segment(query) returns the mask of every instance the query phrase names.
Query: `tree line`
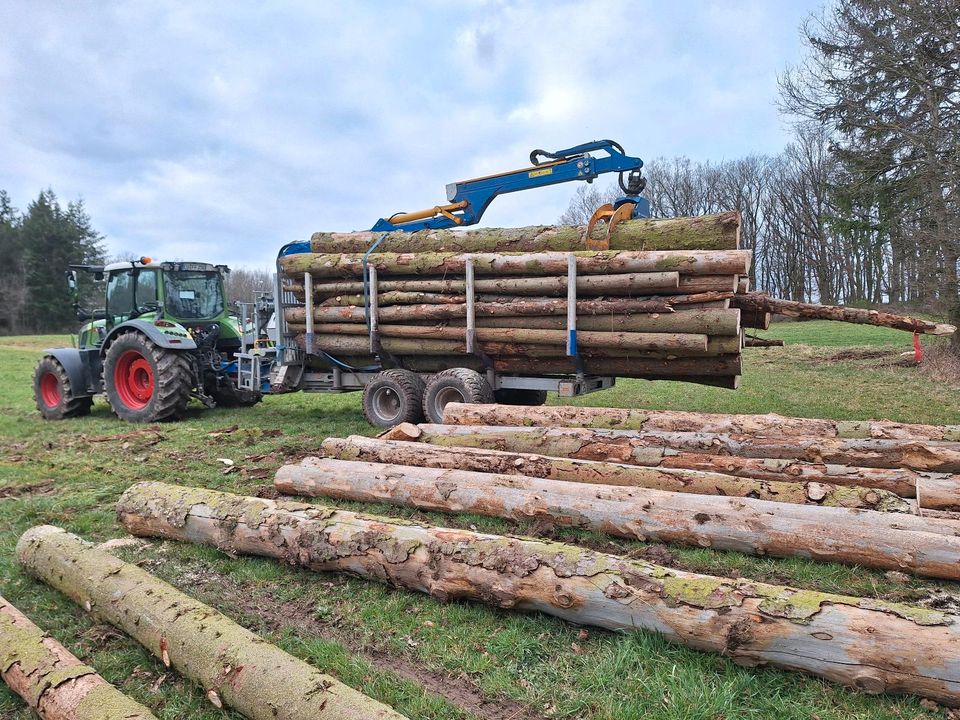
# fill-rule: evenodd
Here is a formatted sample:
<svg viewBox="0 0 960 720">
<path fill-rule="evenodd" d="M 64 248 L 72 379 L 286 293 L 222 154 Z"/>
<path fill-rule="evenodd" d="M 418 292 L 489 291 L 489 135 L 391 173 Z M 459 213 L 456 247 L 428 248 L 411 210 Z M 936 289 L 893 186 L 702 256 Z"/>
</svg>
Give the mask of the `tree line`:
<svg viewBox="0 0 960 720">
<path fill-rule="evenodd" d="M 754 250 L 753 286 L 788 299 L 852 304 L 911 303 L 960 320 L 958 269 L 960 250 L 960 0 L 927 3 L 911 0 L 839 0 L 806 21 L 800 31 L 806 47 L 804 62 L 787 70 L 780 78 L 780 108 L 793 127 L 792 141 L 778 155 L 751 155 L 723 162 L 694 162 L 687 158 L 658 158 L 647 164 L 648 196 L 654 216 L 665 217 L 738 209 L 743 214 L 743 246 Z M 585 222 L 595 206 L 616 196 L 616 190 L 581 187 L 560 222 Z"/>
<path fill-rule="evenodd" d="M 81 200 L 62 206 L 53 191 L 48 189 L 44 191 L 21 212 L 14 207 L 8 194 L 0 189 L 0 334 L 17 334 L 62 331 L 76 326 L 72 294 L 67 284 L 65 272 L 70 264 L 102 264 L 105 256 L 102 236 L 94 228 Z M 82 286 L 89 293 L 96 292 L 90 282 Z"/>
</svg>

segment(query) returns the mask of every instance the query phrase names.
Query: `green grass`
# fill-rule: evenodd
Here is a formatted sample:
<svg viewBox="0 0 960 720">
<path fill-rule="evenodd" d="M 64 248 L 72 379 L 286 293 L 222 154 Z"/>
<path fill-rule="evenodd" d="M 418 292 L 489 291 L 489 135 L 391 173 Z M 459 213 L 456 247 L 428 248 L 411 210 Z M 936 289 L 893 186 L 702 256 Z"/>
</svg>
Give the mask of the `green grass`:
<svg viewBox="0 0 960 720">
<path fill-rule="evenodd" d="M 514 703 L 520 717 L 609 719 L 860 718 L 934 717 L 913 698 L 864 696 L 831 683 L 774 669 L 742 669 L 721 657 L 673 646 L 652 633 L 615 634 L 592 629 L 583 638 L 578 627 L 544 616 L 502 611 L 471 603 L 442 603 L 425 596 L 342 576 L 306 573 L 257 558 L 231 559 L 209 548 L 157 542 L 127 556 L 288 650 L 413 718 L 443 720 L 493 716 L 482 709 L 470 715 L 458 691 L 473 688 L 490 701 Z M 43 422 L 32 405 L 31 371 L 43 347 L 66 342 L 64 337 L 0 338 L 0 593 L 109 679 L 164 718 L 212 719 L 234 716 L 206 705 L 200 690 L 167 670 L 131 640 L 94 623 L 65 597 L 22 574 L 12 554 L 17 538 L 31 524 L 54 523 L 96 541 L 122 536 L 111 507 L 121 492 L 136 480 L 153 479 L 248 493 L 269 481 L 278 464 L 313 451 L 325 436 L 372 432 L 359 410 L 359 395 L 327 396 L 297 394 L 270 398 L 254 409 L 195 411 L 182 423 L 159 425 L 159 433 L 117 437 L 141 429 L 115 420 L 101 400 L 90 417 L 58 423 Z M 880 417 L 913 422 L 960 423 L 960 393 L 929 381 L 919 368 L 898 364 L 899 353 L 911 351 L 910 335 L 876 328 L 814 322 L 779 324 L 765 335 L 788 339 L 788 347 L 747 351 L 744 386 L 736 392 L 681 384 L 620 381 L 614 390 L 577 399 L 579 404 L 737 412 L 765 412 L 850 419 Z M 897 581 L 880 572 L 800 560 L 778 560 L 696 549 L 670 548 L 678 565 L 700 571 L 747 576 L 809 588 L 904 600 L 925 596 L 935 584 L 924 580 Z M 486 518 L 453 516 L 368 506 L 362 509 L 497 532 L 524 533 L 529 527 Z M 564 531 L 562 538 L 619 553 L 640 552 L 644 545 L 577 531 Z M 18 698 L 0 686 L 0 719 L 23 720 L 32 717 Z M 852 346 L 866 352 L 842 360 L 834 356 Z M 217 458 L 230 458 L 238 470 L 227 474 Z M 415 678 L 432 677 L 434 693 L 425 690 Z M 209 433 L 233 425 L 240 429 L 215 436 Z M 940 585 L 956 595 L 960 586 L 944 582 Z"/>
</svg>

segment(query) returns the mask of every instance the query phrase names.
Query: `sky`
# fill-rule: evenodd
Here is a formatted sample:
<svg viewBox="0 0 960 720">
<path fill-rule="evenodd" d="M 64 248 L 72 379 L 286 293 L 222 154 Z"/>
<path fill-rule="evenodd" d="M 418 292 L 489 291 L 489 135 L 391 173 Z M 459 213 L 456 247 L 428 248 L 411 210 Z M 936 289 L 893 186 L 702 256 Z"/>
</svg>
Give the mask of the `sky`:
<svg viewBox="0 0 960 720">
<path fill-rule="evenodd" d="M 454 2 L 220 2 L 0 0 L 0 185 L 22 210 L 43 188 L 51 187 L 63 202 L 82 198 L 97 230 L 106 236 L 107 253 L 230 264 L 234 267 L 271 267 L 281 244 L 308 238 L 311 232 L 368 229 L 378 218 L 444 203 L 447 182 L 526 166 L 532 148 L 557 149 L 600 138 L 619 140 L 629 154 L 647 159 L 678 156 L 714 161 L 782 150 L 790 131 L 776 109 L 776 75 L 803 57 L 798 26 L 821 2 L 810 0 L 718 0 L 537 2 L 461 0 Z M 504 196 L 494 201 L 482 221 L 487 227 L 555 223 L 577 187 L 569 184 Z"/>
</svg>

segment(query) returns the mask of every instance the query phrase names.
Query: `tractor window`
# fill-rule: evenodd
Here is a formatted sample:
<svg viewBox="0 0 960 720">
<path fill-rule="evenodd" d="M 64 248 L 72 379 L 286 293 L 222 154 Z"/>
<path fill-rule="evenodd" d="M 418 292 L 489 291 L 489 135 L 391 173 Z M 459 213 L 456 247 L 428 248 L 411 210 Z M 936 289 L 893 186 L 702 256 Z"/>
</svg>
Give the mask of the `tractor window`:
<svg viewBox="0 0 960 720">
<path fill-rule="evenodd" d="M 175 318 L 182 320 L 210 319 L 220 314 L 224 308 L 224 301 L 221 278 L 219 272 L 197 271 L 171 271 L 164 274 L 164 290 L 166 311 Z"/>
<path fill-rule="evenodd" d="M 134 274 L 132 270 L 125 270 L 111 273 L 108 281 L 106 302 L 108 317 L 112 323 L 120 323 L 127 319 L 134 308 Z"/>
<path fill-rule="evenodd" d="M 146 304 L 157 302 L 157 281 L 156 272 L 152 270 L 140 270 L 138 273 L 135 292 L 135 299 L 138 306 L 142 311 Z"/>
</svg>

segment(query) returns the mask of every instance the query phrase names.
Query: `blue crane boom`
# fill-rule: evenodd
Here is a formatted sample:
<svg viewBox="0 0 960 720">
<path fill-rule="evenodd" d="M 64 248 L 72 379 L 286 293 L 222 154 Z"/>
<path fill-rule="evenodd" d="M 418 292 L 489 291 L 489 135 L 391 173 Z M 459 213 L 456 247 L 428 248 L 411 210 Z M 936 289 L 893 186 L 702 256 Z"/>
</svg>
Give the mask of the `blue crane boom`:
<svg viewBox="0 0 960 720">
<path fill-rule="evenodd" d="M 552 152 L 533 150 L 530 155 L 531 166 L 507 172 L 451 183 L 446 187 L 448 203 L 414 212 L 396 214 L 388 218 L 381 218 L 371 229 L 375 232 L 405 231 L 410 232 L 426 229 L 442 229 L 472 225 L 478 222 L 492 201 L 498 195 L 573 181 L 591 182 L 602 173 L 619 172 L 619 186 L 625 195 L 610 206 L 611 212 L 625 206 L 620 217 L 650 217 L 649 201 L 639 196 L 645 186 L 645 180 L 641 175 L 642 159 L 626 155 L 620 143 L 609 140 L 599 140 Z M 601 150 L 607 154 L 596 158 L 590 153 Z"/>
</svg>

